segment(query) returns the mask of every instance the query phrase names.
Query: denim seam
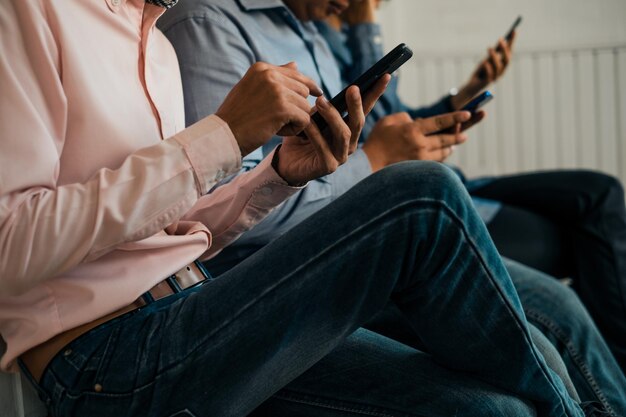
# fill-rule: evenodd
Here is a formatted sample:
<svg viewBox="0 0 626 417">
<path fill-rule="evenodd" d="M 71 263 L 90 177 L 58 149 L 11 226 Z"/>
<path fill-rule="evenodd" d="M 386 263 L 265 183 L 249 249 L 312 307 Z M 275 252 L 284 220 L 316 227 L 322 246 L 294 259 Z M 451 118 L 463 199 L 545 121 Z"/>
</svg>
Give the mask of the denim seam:
<svg viewBox="0 0 626 417">
<path fill-rule="evenodd" d="M 316 400 L 310 400 L 277 394 L 272 397 L 286 401 L 295 403 L 308 405 L 317 407 L 346 412 L 354 414 L 381 417 L 398 417 L 398 414 L 388 414 L 387 412 L 369 411 L 356 408 L 356 404 L 351 407 L 347 406 L 343 406 L 332 403 L 332 400 L 327 398 L 319 398 Z M 409 417 L 422 417 L 416 415 L 403 413 L 404 416 Z"/>
<path fill-rule="evenodd" d="M 553 381 L 547 369 L 547 365 L 542 363 L 539 359 L 537 350 L 532 348 L 533 344 L 528 328 L 524 326 L 519 317 L 515 315 L 512 307 L 503 290 L 493 276 L 492 271 L 488 266 L 482 255 L 478 249 L 476 244 L 467 230 L 464 223 L 448 205 L 441 201 L 434 201 L 440 203 L 449 212 L 448 216 L 457 222 L 466 240 L 474 252 L 476 256 L 480 261 L 491 283 L 499 294 L 503 302 L 509 309 L 509 313 L 518 326 L 525 338 L 527 344 L 530 349 L 538 367 L 555 393 L 559 392 Z M 567 408 L 562 397 L 557 395 L 563 411 L 567 415 Z"/>
<path fill-rule="evenodd" d="M 596 380 L 580 354 L 574 345 L 564 332 L 560 329 L 558 325 L 540 312 L 529 308 L 526 313 L 531 322 L 533 320 L 549 329 L 554 336 L 564 345 L 581 373 L 598 399 L 610 413 L 615 414 L 615 412 L 610 405 L 601 390 Z"/>
</svg>

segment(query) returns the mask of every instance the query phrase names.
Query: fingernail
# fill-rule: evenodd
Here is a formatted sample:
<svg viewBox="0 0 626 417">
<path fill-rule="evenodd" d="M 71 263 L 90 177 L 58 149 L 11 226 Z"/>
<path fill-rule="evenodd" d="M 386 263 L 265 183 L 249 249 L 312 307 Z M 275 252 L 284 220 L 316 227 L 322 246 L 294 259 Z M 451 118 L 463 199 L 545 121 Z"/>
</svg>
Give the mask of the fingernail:
<svg viewBox="0 0 626 417">
<path fill-rule="evenodd" d="M 329 107 L 329 103 L 327 99 L 323 96 L 320 96 L 317 101 L 318 108 L 319 107 L 323 109 L 328 109 Z"/>
</svg>

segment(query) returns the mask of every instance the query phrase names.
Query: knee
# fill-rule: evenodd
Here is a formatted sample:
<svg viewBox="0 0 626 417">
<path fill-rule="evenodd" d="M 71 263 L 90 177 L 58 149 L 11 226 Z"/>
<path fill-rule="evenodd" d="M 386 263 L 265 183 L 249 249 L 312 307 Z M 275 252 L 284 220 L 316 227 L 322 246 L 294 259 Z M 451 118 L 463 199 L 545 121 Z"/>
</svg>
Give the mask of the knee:
<svg viewBox="0 0 626 417">
<path fill-rule="evenodd" d="M 408 161 L 389 166 L 371 176 L 383 189 L 381 195 L 387 195 L 395 190 L 406 195 L 415 196 L 437 200 L 444 199 L 466 194 L 465 190 L 458 176 L 449 168 L 443 164 L 437 162 L 427 161 Z"/>
<path fill-rule="evenodd" d="M 620 180 L 613 176 L 608 175 L 604 174 L 597 174 L 601 176 L 601 188 L 604 192 L 603 193 L 604 197 L 604 201 L 611 205 L 619 205 L 619 207 L 623 207 L 624 205 L 625 198 L 623 185 L 621 184 Z"/>
<path fill-rule="evenodd" d="M 592 207 L 603 209 L 610 208 L 615 204 L 624 206 L 624 190 L 620 180 L 613 176 L 599 172 L 582 170 L 577 173 L 576 183 L 580 185 L 585 191 L 582 197 L 586 198 L 590 202 Z"/>
</svg>

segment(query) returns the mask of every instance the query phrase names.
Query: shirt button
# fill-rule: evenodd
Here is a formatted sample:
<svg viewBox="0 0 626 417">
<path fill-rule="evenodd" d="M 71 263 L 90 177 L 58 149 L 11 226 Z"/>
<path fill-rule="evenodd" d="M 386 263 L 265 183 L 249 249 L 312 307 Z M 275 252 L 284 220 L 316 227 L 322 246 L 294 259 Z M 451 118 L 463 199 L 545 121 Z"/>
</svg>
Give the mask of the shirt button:
<svg viewBox="0 0 626 417">
<path fill-rule="evenodd" d="M 225 172 L 223 170 L 219 169 L 218 170 L 216 173 L 216 180 L 220 181 L 221 180 L 225 177 Z"/>
<path fill-rule="evenodd" d="M 112 5 L 115 6 L 119 6 L 121 1 L 122 0 L 111 0 Z"/>
<path fill-rule="evenodd" d="M 265 187 L 261 188 L 261 194 L 265 196 L 270 196 L 273 192 L 273 190 L 269 187 Z"/>
</svg>

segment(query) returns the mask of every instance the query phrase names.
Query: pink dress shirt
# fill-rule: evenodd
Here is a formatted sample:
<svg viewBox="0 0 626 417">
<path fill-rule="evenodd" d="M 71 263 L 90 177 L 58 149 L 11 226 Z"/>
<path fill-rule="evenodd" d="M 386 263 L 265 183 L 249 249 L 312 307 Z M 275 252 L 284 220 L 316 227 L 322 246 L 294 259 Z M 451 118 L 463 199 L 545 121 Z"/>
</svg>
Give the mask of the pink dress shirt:
<svg viewBox="0 0 626 417">
<path fill-rule="evenodd" d="M 0 362 L 2 370 L 15 370 L 15 359 L 23 352 L 61 332 L 90 321 L 128 305 L 148 289 L 196 258 L 212 256 L 268 214 L 274 207 L 299 189 L 286 185 L 267 162 L 208 195 L 204 195 L 219 180 L 239 169 L 241 154 L 228 125 L 213 115 L 184 130 L 182 86 L 174 49 L 153 25 L 165 9 L 137 0 L 8 0 L 0 2 L 0 334 L 6 343 L 6 351 Z"/>
</svg>

